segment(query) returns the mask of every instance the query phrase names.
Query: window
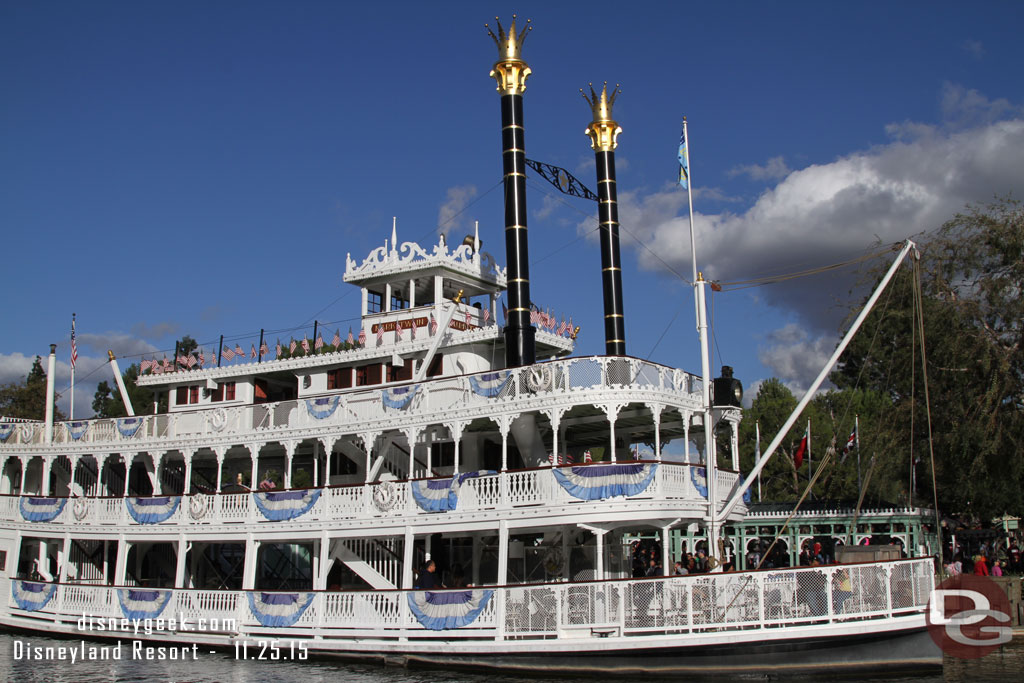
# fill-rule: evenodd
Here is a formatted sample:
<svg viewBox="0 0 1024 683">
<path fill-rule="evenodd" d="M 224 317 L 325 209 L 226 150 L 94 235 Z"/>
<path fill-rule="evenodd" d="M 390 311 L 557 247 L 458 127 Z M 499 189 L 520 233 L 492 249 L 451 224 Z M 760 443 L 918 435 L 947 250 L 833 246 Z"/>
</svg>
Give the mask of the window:
<svg viewBox="0 0 1024 683">
<path fill-rule="evenodd" d="M 367 294 L 367 313 L 377 313 L 383 311 L 383 298 L 382 294 L 376 292 L 368 291 Z"/>
<path fill-rule="evenodd" d="M 362 386 L 380 384 L 382 380 L 382 368 L 381 364 L 373 364 L 356 368 L 356 386 Z"/>
<path fill-rule="evenodd" d="M 389 363 L 387 366 L 387 381 L 390 382 L 412 380 L 412 361 L 410 360 L 402 366 L 396 366 Z"/>
<path fill-rule="evenodd" d="M 212 401 L 217 402 L 235 400 L 236 394 L 236 382 L 227 382 L 225 383 L 220 383 L 212 395 Z"/>
<path fill-rule="evenodd" d="M 409 308 L 409 301 L 403 298 L 399 295 L 392 295 L 391 300 L 391 310 L 400 310 Z"/>
<path fill-rule="evenodd" d="M 331 456 L 330 471 L 332 476 L 337 475 L 353 475 L 357 473 L 358 467 L 356 463 L 348 457 L 342 453 L 332 452 Z"/>
<path fill-rule="evenodd" d="M 0 551 L 0 572 L 4 571 L 6 570 L 6 566 L 7 552 L 5 551 Z"/>
<path fill-rule="evenodd" d="M 176 405 L 182 405 L 195 404 L 199 403 L 199 385 L 194 386 L 181 386 L 176 388 L 175 401 Z"/>
<path fill-rule="evenodd" d="M 352 386 L 352 368 L 342 368 L 327 372 L 327 390 L 336 389 L 348 388 Z"/>
<path fill-rule="evenodd" d="M 455 458 L 455 446 L 454 442 L 431 443 L 431 463 L 432 467 L 447 467 L 454 466 Z"/>
</svg>

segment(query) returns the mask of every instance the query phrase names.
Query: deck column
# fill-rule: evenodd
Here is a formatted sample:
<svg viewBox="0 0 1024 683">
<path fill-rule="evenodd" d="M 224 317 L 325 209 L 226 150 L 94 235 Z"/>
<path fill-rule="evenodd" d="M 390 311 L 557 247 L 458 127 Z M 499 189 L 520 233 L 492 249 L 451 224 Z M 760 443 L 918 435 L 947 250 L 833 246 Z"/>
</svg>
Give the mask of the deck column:
<svg viewBox="0 0 1024 683">
<path fill-rule="evenodd" d="M 176 552 L 176 572 L 174 582 L 175 588 L 187 588 L 184 582 L 185 571 L 187 551 L 188 544 L 184 534 L 179 534 Z"/>
<path fill-rule="evenodd" d="M 405 590 L 409 590 L 413 588 L 413 573 L 414 551 L 415 536 L 411 527 L 406 526 L 404 534 L 402 575 L 401 582 L 401 588 Z"/>
</svg>

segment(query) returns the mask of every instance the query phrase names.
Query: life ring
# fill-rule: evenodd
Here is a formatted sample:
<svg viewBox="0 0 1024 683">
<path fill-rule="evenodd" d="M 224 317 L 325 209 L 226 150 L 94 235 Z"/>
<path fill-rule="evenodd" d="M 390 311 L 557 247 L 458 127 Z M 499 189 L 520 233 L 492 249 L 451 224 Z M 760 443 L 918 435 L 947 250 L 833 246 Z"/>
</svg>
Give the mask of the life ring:
<svg viewBox="0 0 1024 683">
<path fill-rule="evenodd" d="M 210 415 L 209 421 L 211 428 L 215 431 L 222 431 L 226 425 L 227 419 L 226 411 L 222 408 L 216 408 Z"/>
<path fill-rule="evenodd" d="M 25 423 L 19 426 L 20 437 L 21 443 L 30 443 L 34 437 L 35 431 L 34 425 Z"/>
<path fill-rule="evenodd" d="M 81 498 L 76 498 L 73 507 L 73 515 L 77 521 L 82 521 L 88 516 L 89 510 L 89 506 L 87 501 Z"/>
<path fill-rule="evenodd" d="M 528 368 L 526 372 L 526 383 L 528 388 L 535 393 L 543 391 L 547 391 L 551 388 L 553 377 L 552 371 L 550 365 L 535 365 Z"/>
<path fill-rule="evenodd" d="M 556 548 L 551 548 L 546 555 L 544 562 L 545 571 L 551 575 L 561 575 L 562 573 L 564 563 L 562 554 L 560 550 Z"/>
<path fill-rule="evenodd" d="M 375 486 L 372 492 L 372 502 L 377 509 L 382 512 L 387 512 L 393 509 L 397 503 L 398 495 L 397 489 L 391 481 L 383 481 Z"/>
<path fill-rule="evenodd" d="M 189 507 L 189 513 L 192 518 L 196 520 L 202 519 L 207 513 L 209 505 L 206 494 L 198 493 L 190 496 Z"/>
</svg>

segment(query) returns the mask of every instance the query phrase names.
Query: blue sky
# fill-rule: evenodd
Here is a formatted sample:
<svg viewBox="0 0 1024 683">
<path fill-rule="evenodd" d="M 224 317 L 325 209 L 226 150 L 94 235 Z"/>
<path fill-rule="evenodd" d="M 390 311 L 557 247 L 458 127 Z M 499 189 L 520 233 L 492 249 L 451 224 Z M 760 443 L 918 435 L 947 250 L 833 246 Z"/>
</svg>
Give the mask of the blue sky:
<svg viewBox="0 0 1024 683">
<path fill-rule="evenodd" d="M 503 263 L 499 100 L 488 73 L 498 53 L 482 24 L 517 13 L 535 25 L 523 51 L 532 69 L 525 100 L 527 156 L 566 167 L 593 188 L 593 156 L 583 132 L 591 116 L 578 88 L 605 80 L 623 85 L 613 113 L 624 130 L 617 153 L 629 354 L 699 372 L 691 289 L 665 268 L 690 273 L 685 194 L 674 183 L 681 116 L 688 117 L 699 261 L 707 276 L 729 281 L 835 263 L 939 225 L 966 204 L 1019 190 L 1024 174 L 1024 49 L 1018 35 L 1024 10 L 1019 3 L 666 3 L 316 2 L 5 2 L 0 5 L 0 213 L 5 255 L 0 273 L 0 383 L 23 379 L 34 356 L 59 343 L 59 391 L 68 385 L 68 326 L 76 311 L 80 343 L 76 414 L 85 416 L 108 347 L 129 360 L 167 353 L 185 333 L 212 347 L 219 335 L 253 341 L 262 327 L 299 337 L 317 319 L 344 335 L 358 313 L 357 290 L 340 282 L 347 254 L 360 259 L 390 235 L 391 217 L 397 215 L 399 239 L 433 244 L 440 228 L 459 241 L 479 221 L 484 247 Z M 749 389 L 774 374 L 796 388 L 807 385 L 833 346 L 855 270 L 714 295 L 714 367 L 730 363 Z M 535 178 L 528 196 L 532 291 L 535 303 L 580 323 L 579 354 L 604 353 L 595 205 L 561 196 Z"/>
</svg>

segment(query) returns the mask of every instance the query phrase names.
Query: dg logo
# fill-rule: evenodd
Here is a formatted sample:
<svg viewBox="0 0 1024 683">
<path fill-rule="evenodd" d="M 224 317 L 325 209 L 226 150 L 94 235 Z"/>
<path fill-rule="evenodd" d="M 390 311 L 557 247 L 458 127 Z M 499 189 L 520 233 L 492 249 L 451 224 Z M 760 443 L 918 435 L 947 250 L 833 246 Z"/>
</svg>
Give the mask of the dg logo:
<svg viewBox="0 0 1024 683">
<path fill-rule="evenodd" d="M 928 629 L 932 638 L 944 653 L 964 659 L 975 659 L 985 656 L 1012 640 L 1012 633 L 1009 601 L 1004 591 L 992 580 L 976 575 L 957 575 L 942 582 L 931 594 L 926 615 Z"/>
</svg>

